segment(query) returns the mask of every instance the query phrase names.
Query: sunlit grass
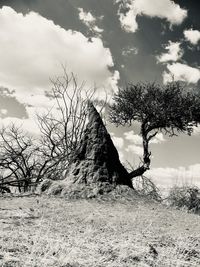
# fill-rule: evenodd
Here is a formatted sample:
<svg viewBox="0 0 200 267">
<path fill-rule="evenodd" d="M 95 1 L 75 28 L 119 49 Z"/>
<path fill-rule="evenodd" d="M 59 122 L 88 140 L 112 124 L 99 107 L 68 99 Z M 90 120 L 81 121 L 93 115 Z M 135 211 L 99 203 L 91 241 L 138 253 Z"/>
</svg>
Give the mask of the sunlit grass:
<svg viewBox="0 0 200 267">
<path fill-rule="evenodd" d="M 193 214 L 164 207 L 160 204 L 135 197 L 132 201 L 122 200 L 110 200 L 106 199 L 92 200 L 82 200 L 66 201 L 66 199 L 42 197 L 3 198 L 0 199 L 0 266 L 5 267 L 78 267 L 92 267 L 96 266 L 100 267 L 155 266 L 159 267 L 176 266 L 200 266 L 200 217 Z"/>
</svg>

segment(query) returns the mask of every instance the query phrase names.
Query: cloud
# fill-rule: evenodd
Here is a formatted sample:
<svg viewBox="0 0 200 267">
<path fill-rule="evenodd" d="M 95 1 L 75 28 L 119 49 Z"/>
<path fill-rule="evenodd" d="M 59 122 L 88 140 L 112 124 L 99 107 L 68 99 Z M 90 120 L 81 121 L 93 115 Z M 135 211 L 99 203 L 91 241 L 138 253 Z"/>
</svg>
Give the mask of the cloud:
<svg viewBox="0 0 200 267">
<path fill-rule="evenodd" d="M 184 33 L 184 35 L 187 41 L 189 41 L 191 44 L 196 45 L 197 45 L 197 44 L 200 40 L 200 31 L 191 29 L 187 30 L 185 30 Z"/>
<path fill-rule="evenodd" d="M 197 68 L 191 67 L 185 64 L 179 63 L 175 63 L 171 64 L 167 64 L 167 66 L 168 72 L 164 71 L 163 76 L 164 83 L 170 82 L 173 80 L 177 81 L 181 81 L 189 83 L 197 83 L 200 79 L 200 70 Z"/>
<path fill-rule="evenodd" d="M 6 115 L 8 112 L 8 110 L 6 109 L 0 109 L 0 113 L 3 115 Z"/>
<path fill-rule="evenodd" d="M 122 55 L 125 56 L 129 56 L 131 54 L 137 55 L 138 53 L 138 48 L 131 46 L 133 47 L 129 46 L 125 48 L 122 50 Z"/>
<path fill-rule="evenodd" d="M 158 133 L 150 142 L 150 144 L 159 144 L 166 141 L 166 139 L 165 139 L 163 134 L 162 133 Z"/>
<path fill-rule="evenodd" d="M 193 134 L 195 135 L 199 135 L 200 133 L 200 124 L 199 126 L 192 128 L 194 129 Z"/>
<path fill-rule="evenodd" d="M 152 179 L 156 184 L 157 185 L 162 188 L 168 188 L 173 186 L 174 185 L 179 185 L 179 186 L 187 184 L 194 184 L 200 187 L 200 164 L 195 164 L 187 167 L 169 168 L 170 167 L 162 168 L 153 168 L 145 173 L 147 176 L 152 178 Z"/>
<path fill-rule="evenodd" d="M 123 138 L 114 136 L 115 135 L 110 135 L 112 136 L 112 140 L 114 144 L 118 149 L 122 149 L 124 146 L 124 142 Z"/>
<path fill-rule="evenodd" d="M 41 106 L 49 102 L 48 98 L 42 96 L 43 92 L 51 87 L 48 79 L 62 74 L 61 64 L 65 64 L 68 72 L 72 71 L 77 74 L 80 80 L 84 79 L 92 83 L 95 81 L 99 86 L 104 86 L 109 91 L 116 90 L 119 74 L 117 71 L 111 71 L 110 68 L 114 66 L 113 59 L 110 50 L 104 47 L 102 40 L 98 38 L 92 38 L 91 42 L 82 33 L 75 31 L 62 29 L 59 25 L 55 25 L 53 21 L 49 20 L 34 12 L 31 12 L 25 15 L 18 13 L 10 7 L 3 6 L 0 10 L 0 64 L 0 76 L 1 84 L 6 87 L 15 89 L 16 93 L 16 97 L 19 97 L 21 102 L 24 96 L 23 102 L 27 101 L 27 104 L 31 104 L 33 99 L 32 96 L 36 95 L 41 97 Z"/>
<path fill-rule="evenodd" d="M 116 135 L 112 132 L 110 132 L 111 137 L 114 144 L 118 151 L 120 160 L 123 161 L 124 161 L 124 139 L 120 137 L 114 136 Z"/>
<path fill-rule="evenodd" d="M 142 145 L 142 141 L 143 141 L 141 136 L 137 134 L 136 133 L 135 135 L 133 130 L 129 131 L 124 133 L 125 139 L 132 143 L 134 143 L 136 145 Z"/>
<path fill-rule="evenodd" d="M 133 143 L 133 144 L 138 146 L 142 145 L 143 141 L 142 137 L 140 135 L 136 134 L 135 135 L 133 130 L 129 131 L 124 133 L 125 139 L 131 143 Z M 150 139 L 150 144 L 159 144 L 165 141 L 166 141 L 162 133 L 158 133 L 151 141 Z"/>
<path fill-rule="evenodd" d="M 79 19 L 90 29 L 95 33 L 99 34 L 103 32 L 103 29 L 99 28 L 96 24 L 97 19 L 90 13 L 92 12 L 86 12 L 82 9 L 84 8 L 80 8 L 78 9 L 79 11 Z"/>
<path fill-rule="evenodd" d="M 183 20 L 187 17 L 187 10 L 183 9 L 177 4 L 170 0 L 150 0 L 152 1 L 146 0 L 116 0 L 117 3 L 120 3 L 120 7 L 118 13 L 121 25 L 124 30 L 128 32 L 135 32 L 138 28 L 138 24 L 136 20 L 137 16 L 141 16 L 144 15 L 150 17 L 157 17 L 162 19 L 166 19 L 170 24 L 176 25 L 181 24 Z M 126 12 L 123 11 L 126 10 Z"/>
<path fill-rule="evenodd" d="M 14 117 L 7 117 L 5 118 L 0 118 L 0 127 L 7 127 L 12 124 L 14 124 L 18 127 L 22 128 L 25 132 L 27 132 L 32 135 L 37 136 L 41 135 L 40 134 L 40 131 L 38 125 L 36 121 L 36 118 L 30 117 L 32 118 L 22 119 Z"/>
<path fill-rule="evenodd" d="M 136 32 L 138 28 L 138 25 L 136 20 L 137 14 L 136 10 L 135 10 L 132 2 L 126 1 L 125 4 L 125 8 L 129 10 L 124 14 L 125 13 L 121 12 L 121 7 L 118 11 L 119 18 L 121 26 L 126 32 Z M 120 2 L 122 1 L 118 1 L 116 2 Z"/>
<path fill-rule="evenodd" d="M 86 23 L 87 24 L 94 23 L 96 22 L 96 18 L 89 12 L 86 12 L 82 9 L 84 8 L 78 8 L 79 12 L 79 16 L 80 20 Z"/>
<path fill-rule="evenodd" d="M 143 150 L 142 143 L 143 145 L 143 140 L 141 136 L 137 134 L 136 133 L 135 135 L 133 130 L 129 131 L 124 133 L 125 141 L 126 139 L 129 143 L 126 148 L 125 150 L 129 153 L 130 152 L 135 154 L 141 157 L 143 154 Z M 164 137 L 162 133 L 158 133 L 150 142 L 150 144 L 159 144 L 165 141 Z"/>
<path fill-rule="evenodd" d="M 165 46 L 165 49 L 169 51 L 167 53 L 163 53 L 163 54 L 157 57 L 158 61 L 163 63 L 164 62 L 172 61 L 176 61 L 181 58 L 183 54 L 183 50 L 180 48 L 180 44 L 182 43 L 176 42 L 169 41 L 168 45 Z"/>
<path fill-rule="evenodd" d="M 128 152 L 132 152 L 137 155 L 140 156 L 144 155 L 143 154 L 143 148 L 140 146 L 133 144 L 130 145 L 129 144 L 125 150 Z"/>
<path fill-rule="evenodd" d="M 14 111 L 16 107 L 16 115 L 11 114 L 9 109 L 7 115 L 5 110 L 1 110 L 1 119 L 0 123 L 7 125 L 12 121 L 35 134 L 38 133 L 38 128 L 35 122 L 35 112 L 42 112 L 54 106 L 55 102 L 46 96 L 45 91 L 50 90 L 52 85 L 49 79 L 62 75 L 63 71 L 61 64 L 65 64 L 67 72 L 73 72 L 77 75 L 79 84 L 86 79 L 86 88 L 90 87 L 95 81 L 97 89 L 97 95 L 104 97 L 106 93 L 109 95 L 118 88 L 119 72 L 116 70 L 111 70 L 114 66 L 113 59 L 110 50 L 104 47 L 102 40 L 96 37 L 90 40 L 80 32 L 70 30 L 66 30 L 55 24 L 51 21 L 34 12 L 30 12 L 25 15 L 18 13 L 10 7 L 5 6 L 0 9 L 0 77 L 1 85 L 10 89 L 15 89 L 11 96 L 16 99 L 17 103 L 22 103 L 26 110 L 26 118 L 22 116 L 22 112 L 18 115 L 16 105 L 13 107 Z M 54 108 L 51 110 L 56 114 L 57 110 Z"/>
<path fill-rule="evenodd" d="M 135 135 L 133 130 L 129 131 L 124 133 L 125 140 L 129 142 L 125 149 L 125 151 L 129 153 L 133 153 L 138 156 L 141 157 L 143 156 L 143 140 L 141 136 L 137 134 L 136 133 Z M 150 144 L 161 144 L 161 143 L 166 141 L 162 133 L 158 133 L 151 141 L 150 139 Z"/>
<path fill-rule="evenodd" d="M 13 116 L 21 118 L 23 117 L 26 118 L 27 116 L 26 108 L 23 104 L 18 101 L 14 95 L 15 92 L 6 88 L 2 87 L 0 87 L 0 104 L 1 110 L 0 117 L 4 118 L 5 117 L 11 117 Z"/>
</svg>

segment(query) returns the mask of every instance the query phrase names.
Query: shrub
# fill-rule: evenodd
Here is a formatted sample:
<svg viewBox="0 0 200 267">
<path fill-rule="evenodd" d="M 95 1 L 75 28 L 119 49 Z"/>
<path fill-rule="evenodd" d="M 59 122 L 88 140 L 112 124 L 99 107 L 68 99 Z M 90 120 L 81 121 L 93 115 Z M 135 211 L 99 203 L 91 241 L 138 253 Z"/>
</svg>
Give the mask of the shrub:
<svg viewBox="0 0 200 267">
<path fill-rule="evenodd" d="M 185 208 L 189 211 L 193 211 L 195 213 L 199 213 L 200 211 L 200 190 L 198 187 L 194 186 L 185 186 L 179 187 L 175 186 L 170 190 L 169 195 L 167 199 L 170 205 L 173 206 L 180 208 Z"/>
<path fill-rule="evenodd" d="M 39 185 L 37 189 L 38 189 L 39 193 L 42 193 L 48 190 L 52 184 L 52 181 L 50 179 L 46 179 L 42 181 Z"/>
<path fill-rule="evenodd" d="M 49 188 L 47 194 L 50 195 L 57 196 L 55 195 L 60 195 L 64 188 L 65 187 L 63 183 L 54 182 Z"/>
<path fill-rule="evenodd" d="M 136 191 L 139 195 L 144 196 L 157 201 L 162 201 L 162 198 L 158 188 L 157 187 L 151 179 L 143 175 L 142 176 L 136 177 L 132 180 L 133 186 Z"/>
</svg>

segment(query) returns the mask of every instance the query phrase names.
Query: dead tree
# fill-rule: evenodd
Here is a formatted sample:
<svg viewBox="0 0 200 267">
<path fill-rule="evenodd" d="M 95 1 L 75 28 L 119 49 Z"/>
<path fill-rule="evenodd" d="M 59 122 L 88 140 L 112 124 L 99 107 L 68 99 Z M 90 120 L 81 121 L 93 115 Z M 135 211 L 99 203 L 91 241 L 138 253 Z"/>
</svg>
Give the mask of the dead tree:
<svg viewBox="0 0 200 267">
<path fill-rule="evenodd" d="M 18 187 L 19 192 L 28 190 L 34 178 L 34 173 L 36 164 L 36 160 L 35 153 L 36 149 L 33 143 L 33 139 L 27 134 L 19 127 L 17 127 L 13 124 L 12 124 L 6 128 L 4 126 L 0 131 L 0 168 L 1 172 L 0 187 L 3 191 L 8 191 L 9 189 L 10 186 Z M 7 188 L 8 190 L 4 190 Z"/>
<path fill-rule="evenodd" d="M 64 74 L 60 77 L 58 77 L 51 81 L 53 86 L 52 90 L 46 94 L 50 99 L 54 101 L 54 106 L 43 115 L 37 114 L 40 135 L 38 139 L 34 139 L 20 128 L 12 124 L 10 127 L 1 129 L 0 134 L 1 141 L 0 146 L 0 166 L 2 178 L 0 180 L 0 188 L 13 186 L 18 187 L 19 192 L 28 190 L 31 185 L 36 185 L 45 178 L 58 179 L 63 179 L 63 171 L 66 171 L 69 163 L 78 149 L 79 144 L 84 132 L 87 121 L 88 103 L 93 98 L 95 91 L 95 86 L 86 89 L 86 85 L 83 81 L 80 85 L 77 81 L 77 78 L 72 72 L 69 76 L 64 68 Z"/>
<path fill-rule="evenodd" d="M 69 76 L 64 68 L 64 75 L 51 80 L 53 87 L 50 93 L 48 93 L 48 97 L 54 100 L 55 104 L 53 108 L 42 115 L 38 113 L 38 122 L 41 134 L 40 146 L 39 147 L 41 157 L 43 160 L 41 170 L 42 170 L 41 175 L 38 176 L 38 182 L 44 172 L 47 177 L 55 179 L 62 178 L 63 171 L 66 170 L 72 156 L 77 150 L 79 142 L 82 137 L 86 125 L 87 115 L 87 104 L 89 100 L 91 100 L 95 92 L 95 87 L 86 89 L 85 81 L 79 84 L 76 77 L 72 72 Z"/>
</svg>

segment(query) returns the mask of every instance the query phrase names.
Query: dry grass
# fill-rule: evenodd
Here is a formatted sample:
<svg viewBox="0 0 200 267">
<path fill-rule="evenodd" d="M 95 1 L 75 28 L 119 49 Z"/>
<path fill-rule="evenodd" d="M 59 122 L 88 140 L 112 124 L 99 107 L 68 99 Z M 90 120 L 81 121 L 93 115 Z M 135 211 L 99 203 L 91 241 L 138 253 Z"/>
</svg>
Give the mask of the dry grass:
<svg viewBox="0 0 200 267">
<path fill-rule="evenodd" d="M 114 201 L 105 199 L 93 200 L 82 200 L 66 201 L 65 199 L 44 197 L 35 196 L 37 197 L 0 197 L 0 267 L 42 267 L 102 267 L 155 266 L 159 267 L 178 266 L 200 266 L 200 217 L 196 215 L 164 207 L 160 204 L 149 202 L 136 197 L 131 201 L 119 199 Z"/>
</svg>

